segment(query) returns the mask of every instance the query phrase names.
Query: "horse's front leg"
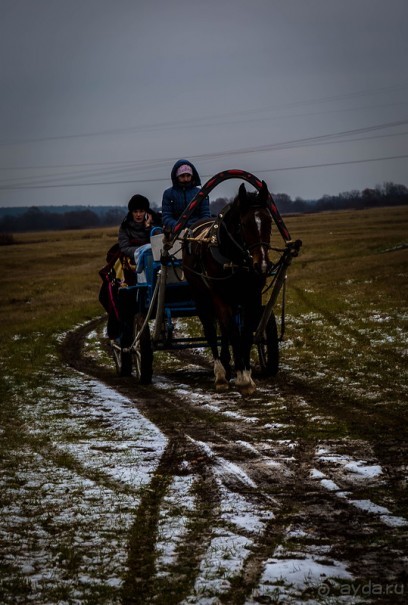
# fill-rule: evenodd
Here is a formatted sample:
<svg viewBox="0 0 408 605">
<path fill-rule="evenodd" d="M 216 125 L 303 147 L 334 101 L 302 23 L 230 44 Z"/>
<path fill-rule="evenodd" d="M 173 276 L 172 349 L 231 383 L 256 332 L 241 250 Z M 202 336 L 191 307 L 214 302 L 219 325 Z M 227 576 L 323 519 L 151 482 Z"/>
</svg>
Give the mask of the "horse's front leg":
<svg viewBox="0 0 408 605">
<path fill-rule="evenodd" d="M 252 395 L 256 389 L 256 385 L 252 377 L 252 371 L 250 365 L 250 351 L 252 344 L 252 333 L 250 340 L 244 336 L 246 335 L 241 335 L 240 348 L 240 353 L 242 361 L 242 369 L 237 371 L 236 385 L 242 395 L 247 396 Z"/>
<path fill-rule="evenodd" d="M 252 334 L 245 325 L 239 326 L 236 318 L 228 308 L 224 308 L 222 313 L 219 317 L 220 324 L 222 332 L 225 338 L 229 338 L 233 353 L 234 362 L 236 373 L 236 385 L 241 394 L 245 396 L 251 395 L 256 390 L 256 386 L 251 376 L 251 372 L 249 360 L 250 356 L 250 350 L 252 343 Z"/>
<path fill-rule="evenodd" d="M 219 358 L 215 358 L 214 361 L 215 388 L 217 392 L 226 392 L 229 388 L 229 382 L 225 368 L 223 364 Z"/>
<path fill-rule="evenodd" d="M 225 368 L 219 356 L 218 351 L 217 325 L 215 315 L 211 310 L 212 306 L 208 300 L 206 304 L 201 301 L 196 301 L 197 312 L 203 327 L 203 332 L 212 353 L 214 364 L 215 387 L 217 392 L 223 392 L 229 389 L 229 379 Z"/>
<path fill-rule="evenodd" d="M 239 344 L 240 348 L 240 353 L 242 361 L 242 368 L 241 372 L 237 372 L 237 386 L 243 395 L 248 396 L 254 393 L 256 389 L 256 385 L 252 378 L 252 372 L 250 362 L 250 356 L 253 340 L 252 322 L 250 317 L 248 317 L 246 313 L 243 312 L 240 333 L 240 340 Z"/>
</svg>

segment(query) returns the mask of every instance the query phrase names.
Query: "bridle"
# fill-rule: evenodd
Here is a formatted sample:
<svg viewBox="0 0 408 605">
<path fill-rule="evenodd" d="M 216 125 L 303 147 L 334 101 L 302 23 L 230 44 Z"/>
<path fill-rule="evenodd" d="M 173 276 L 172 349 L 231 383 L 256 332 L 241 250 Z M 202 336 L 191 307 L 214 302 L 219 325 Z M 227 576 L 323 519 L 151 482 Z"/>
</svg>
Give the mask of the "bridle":
<svg viewBox="0 0 408 605">
<path fill-rule="evenodd" d="M 216 239 L 218 247 L 225 248 L 222 238 L 225 235 L 233 246 L 237 252 L 239 259 L 237 262 L 242 268 L 253 269 L 253 262 L 252 251 L 258 248 L 264 249 L 265 253 L 271 249 L 270 243 L 266 241 L 258 241 L 251 244 L 247 244 L 244 238 L 240 237 L 238 240 L 236 235 L 240 235 L 245 228 L 241 220 L 239 221 L 237 233 L 233 234 L 229 228 L 225 217 L 229 216 L 228 214 L 231 208 L 229 204 L 217 218 L 211 230 L 211 231 L 216 233 Z M 258 208 L 266 208 L 263 206 L 259 206 L 255 205 L 252 207 L 255 211 Z M 271 212 L 267 209 L 269 214 Z M 272 222 L 272 215 L 271 217 L 271 224 Z"/>
</svg>

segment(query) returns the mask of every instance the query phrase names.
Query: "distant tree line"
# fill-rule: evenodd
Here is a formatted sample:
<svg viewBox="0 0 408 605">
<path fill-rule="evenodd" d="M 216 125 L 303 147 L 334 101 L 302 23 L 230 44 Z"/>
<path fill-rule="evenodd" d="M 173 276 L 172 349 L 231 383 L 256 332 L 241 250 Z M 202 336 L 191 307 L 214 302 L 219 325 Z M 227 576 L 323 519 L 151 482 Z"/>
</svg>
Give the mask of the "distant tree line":
<svg viewBox="0 0 408 605">
<path fill-rule="evenodd" d="M 102 213 L 86 208 L 63 212 L 45 210 L 40 207 L 34 206 L 29 208 L 24 212 L 18 215 L 7 215 L 0 219 L 0 232 L 7 233 L 31 231 L 60 230 L 67 230 L 100 227 L 106 227 L 119 225 L 127 211 L 123 208 L 110 208 Z"/>
<path fill-rule="evenodd" d="M 284 193 L 280 193 L 272 194 L 279 211 L 283 215 L 287 214 L 310 213 L 332 210 L 361 209 L 366 208 L 389 206 L 402 205 L 408 204 L 408 188 L 403 185 L 395 184 L 391 182 L 387 182 L 374 188 L 367 188 L 362 191 L 356 190 L 345 192 L 335 196 L 326 195 L 316 200 L 305 200 L 299 197 L 292 200 L 290 196 Z M 229 202 L 233 200 L 223 198 L 217 198 L 211 205 L 211 211 L 216 214 Z"/>
<path fill-rule="evenodd" d="M 118 226 L 125 216 L 127 209 L 123 207 L 111 207 L 94 209 L 90 207 L 73 209 L 63 212 L 44 209 L 36 205 L 17 215 L 12 214 L 3 216 L 0 220 L 0 233 L 5 234 L 28 231 L 61 230 Z M 321 198 L 316 200 L 307 200 L 297 197 L 293 201 L 289 195 L 282 193 L 273 194 L 274 200 L 281 214 L 306 213 L 334 210 L 357 209 L 408 204 L 408 188 L 402 185 L 387 182 L 382 185 L 377 186 L 373 189 L 367 188 L 362 191 L 355 190 L 342 193 L 335 196 L 325 195 Z M 221 197 L 210 202 L 210 208 L 213 215 L 217 215 L 221 210 L 231 199 Z"/>
<path fill-rule="evenodd" d="M 317 212 L 331 210 L 361 209 L 368 208 L 389 206 L 404 205 L 408 203 L 408 188 L 403 185 L 387 182 L 374 188 L 366 188 L 362 191 L 354 190 L 345 192 L 335 196 L 325 195 L 321 198 L 313 202 L 306 202 L 300 198 L 296 198 L 294 202 L 279 199 L 281 195 L 273 196 L 282 213 L 291 212 Z"/>
</svg>

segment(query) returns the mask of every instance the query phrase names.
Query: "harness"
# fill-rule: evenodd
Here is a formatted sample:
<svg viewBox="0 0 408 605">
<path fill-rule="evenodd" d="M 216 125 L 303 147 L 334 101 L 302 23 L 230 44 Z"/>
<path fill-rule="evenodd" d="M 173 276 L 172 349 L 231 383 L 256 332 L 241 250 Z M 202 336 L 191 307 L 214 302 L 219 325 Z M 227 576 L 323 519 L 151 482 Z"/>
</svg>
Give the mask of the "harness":
<svg viewBox="0 0 408 605">
<path fill-rule="evenodd" d="M 219 213 L 215 220 L 210 220 L 204 223 L 194 226 L 187 231 L 183 239 L 189 243 L 189 251 L 191 254 L 191 244 L 194 243 L 200 245 L 206 243 L 213 258 L 223 269 L 237 267 L 239 265 L 233 265 L 230 259 L 229 259 L 221 253 L 219 248 L 220 242 L 220 232 L 223 221 L 226 214 L 230 209 L 231 204 L 228 204 L 221 213 Z M 205 267 L 202 264 L 202 272 L 194 272 L 197 274 L 208 277 Z M 224 280 L 230 277 L 229 275 L 221 278 L 215 278 L 209 277 L 209 279 L 220 279 Z"/>
<path fill-rule="evenodd" d="M 201 271 L 195 271 L 188 267 L 189 271 L 201 276 L 204 281 L 211 280 L 226 280 L 230 278 L 239 271 L 250 271 L 252 268 L 252 260 L 251 251 L 259 246 L 266 246 L 270 248 L 269 242 L 257 242 L 248 247 L 237 240 L 228 228 L 225 219 L 231 211 L 232 207 L 232 203 L 228 203 L 215 219 L 192 227 L 185 234 L 183 240 L 189 243 L 189 251 L 191 254 L 191 245 L 193 242 L 199 245 L 206 243 L 213 259 L 218 264 L 225 270 L 230 270 L 229 274 L 222 277 L 217 277 L 209 276 L 204 265 L 201 265 Z M 221 252 L 220 247 L 226 247 L 221 241 L 225 236 L 236 252 L 237 261 L 235 262 Z"/>
</svg>

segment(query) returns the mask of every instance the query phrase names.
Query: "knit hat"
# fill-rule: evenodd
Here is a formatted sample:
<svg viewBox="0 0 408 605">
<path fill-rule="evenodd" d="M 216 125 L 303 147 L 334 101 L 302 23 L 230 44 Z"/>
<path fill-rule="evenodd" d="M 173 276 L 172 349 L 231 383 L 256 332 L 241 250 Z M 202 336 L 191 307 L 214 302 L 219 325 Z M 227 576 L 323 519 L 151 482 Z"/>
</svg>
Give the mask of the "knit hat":
<svg viewBox="0 0 408 605">
<path fill-rule="evenodd" d="M 176 175 L 178 177 L 183 174 L 188 174 L 193 175 L 193 172 L 192 167 L 186 164 L 182 164 L 177 170 Z"/>
<path fill-rule="evenodd" d="M 139 194 L 135 194 L 137 195 L 132 196 L 128 203 L 128 209 L 130 212 L 138 210 L 148 211 L 149 209 L 150 204 L 148 199 L 144 196 Z"/>
</svg>

